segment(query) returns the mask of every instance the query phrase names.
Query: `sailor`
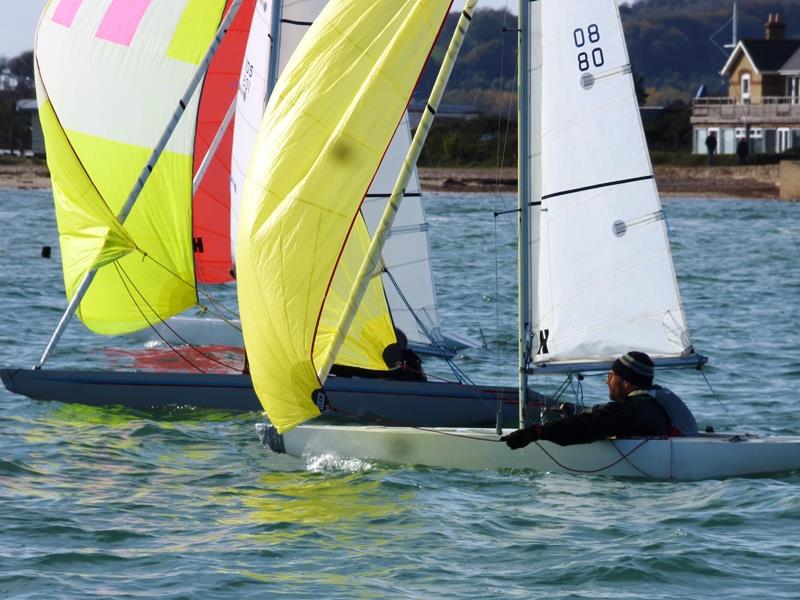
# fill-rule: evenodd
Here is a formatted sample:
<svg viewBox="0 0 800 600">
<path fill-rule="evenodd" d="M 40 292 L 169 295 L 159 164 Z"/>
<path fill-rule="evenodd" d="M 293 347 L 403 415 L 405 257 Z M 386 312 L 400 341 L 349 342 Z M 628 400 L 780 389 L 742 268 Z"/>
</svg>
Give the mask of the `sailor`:
<svg viewBox="0 0 800 600">
<path fill-rule="evenodd" d="M 388 379 L 406 381 L 427 381 L 420 357 L 408 346 L 407 337 L 399 328 L 393 328 L 397 341 L 386 347 L 383 352 L 383 360 L 387 366 L 387 370 L 377 370 L 334 364 L 329 374 L 341 377 L 352 377 L 378 379 Z"/>
<path fill-rule="evenodd" d="M 607 377 L 607 384 L 611 402 L 593 407 L 591 411 L 570 416 L 544 424 L 536 424 L 513 432 L 500 438 L 512 449 L 521 448 L 536 440 L 547 440 L 562 445 L 587 443 L 612 437 L 638 437 L 697 436 L 698 432 L 694 416 L 678 396 L 667 389 L 653 384 L 653 362 L 646 353 L 631 351 L 614 361 Z"/>
</svg>

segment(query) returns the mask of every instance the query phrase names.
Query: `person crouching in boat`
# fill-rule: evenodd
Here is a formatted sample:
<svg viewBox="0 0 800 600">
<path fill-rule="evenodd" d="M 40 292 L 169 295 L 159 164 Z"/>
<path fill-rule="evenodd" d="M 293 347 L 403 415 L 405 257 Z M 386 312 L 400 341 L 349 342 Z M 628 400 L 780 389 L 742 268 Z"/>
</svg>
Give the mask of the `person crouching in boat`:
<svg viewBox="0 0 800 600">
<path fill-rule="evenodd" d="M 536 440 L 547 440 L 562 445 L 587 443 L 612 437 L 669 436 L 697 436 L 698 430 L 694 416 L 680 398 L 668 389 L 653 384 L 653 362 L 646 353 L 631 351 L 614 361 L 607 377 L 607 384 L 612 402 L 595 406 L 591 411 L 570 416 L 544 424 L 536 424 L 513 432 L 500 438 L 512 449 L 522 448 Z"/>
</svg>

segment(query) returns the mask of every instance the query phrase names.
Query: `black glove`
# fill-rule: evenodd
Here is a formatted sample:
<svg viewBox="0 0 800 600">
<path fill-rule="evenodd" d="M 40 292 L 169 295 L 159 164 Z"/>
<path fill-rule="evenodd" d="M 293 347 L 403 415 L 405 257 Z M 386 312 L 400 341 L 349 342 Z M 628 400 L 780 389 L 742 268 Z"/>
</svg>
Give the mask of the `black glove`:
<svg viewBox="0 0 800 600">
<path fill-rule="evenodd" d="M 509 448 L 514 449 L 522 448 L 535 441 L 539 440 L 542 432 L 542 427 L 539 423 L 523 429 L 520 429 L 513 432 L 500 438 L 501 441 L 505 441 Z"/>
<path fill-rule="evenodd" d="M 566 402 L 559 405 L 559 411 L 562 417 L 565 417 L 574 415 L 576 411 L 576 407 L 574 403 Z"/>
</svg>

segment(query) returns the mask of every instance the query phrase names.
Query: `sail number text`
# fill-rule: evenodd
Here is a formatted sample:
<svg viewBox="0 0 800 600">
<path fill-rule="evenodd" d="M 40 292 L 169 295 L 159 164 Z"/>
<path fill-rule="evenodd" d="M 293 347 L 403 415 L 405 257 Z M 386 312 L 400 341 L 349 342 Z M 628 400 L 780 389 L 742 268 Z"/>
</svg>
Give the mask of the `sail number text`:
<svg viewBox="0 0 800 600">
<path fill-rule="evenodd" d="M 240 84 L 240 91 L 242 95 L 242 99 L 246 100 L 252 81 L 254 72 L 254 67 L 252 63 L 246 58 L 245 66 L 243 70 L 241 83 Z"/>
<path fill-rule="evenodd" d="M 582 72 L 587 71 L 592 65 L 597 68 L 601 67 L 604 63 L 604 57 L 602 48 L 599 45 L 594 47 L 579 51 L 577 58 L 579 70 Z M 573 33 L 573 39 L 576 48 L 581 49 L 588 45 L 598 44 L 600 40 L 599 28 L 597 24 L 591 24 L 585 30 L 581 28 L 576 28 Z"/>
</svg>

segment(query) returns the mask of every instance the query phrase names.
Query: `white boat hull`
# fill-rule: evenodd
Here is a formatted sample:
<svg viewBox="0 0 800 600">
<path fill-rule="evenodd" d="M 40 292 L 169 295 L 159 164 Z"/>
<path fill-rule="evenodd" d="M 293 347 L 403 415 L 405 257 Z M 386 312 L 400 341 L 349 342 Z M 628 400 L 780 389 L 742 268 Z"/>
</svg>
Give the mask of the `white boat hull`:
<svg viewBox="0 0 800 600">
<path fill-rule="evenodd" d="M 130 334 L 131 337 L 144 341 L 163 341 L 173 345 L 190 344 L 196 346 L 228 346 L 238 348 L 244 348 L 240 319 L 223 320 L 218 318 L 207 317 L 177 316 L 169 319 L 165 322 L 154 324 L 152 328 Z M 439 341 L 440 349 L 427 344 L 417 344 L 410 341 L 409 346 L 419 354 L 450 357 L 460 350 L 482 347 L 482 343 L 466 335 L 451 333 L 442 333 Z"/>
<path fill-rule="evenodd" d="M 259 425 L 259 433 L 272 449 L 300 458 L 320 457 L 351 458 L 382 462 L 462 469 L 528 469 L 534 471 L 658 479 L 691 480 L 784 472 L 800 469 L 800 437 L 756 437 L 745 434 L 704 434 L 697 438 L 639 439 L 609 440 L 563 447 L 547 441 L 536 442 L 520 450 L 510 450 L 491 429 L 427 429 L 348 426 L 302 425 L 280 436 L 273 430 L 267 435 L 268 426 Z"/>
</svg>

